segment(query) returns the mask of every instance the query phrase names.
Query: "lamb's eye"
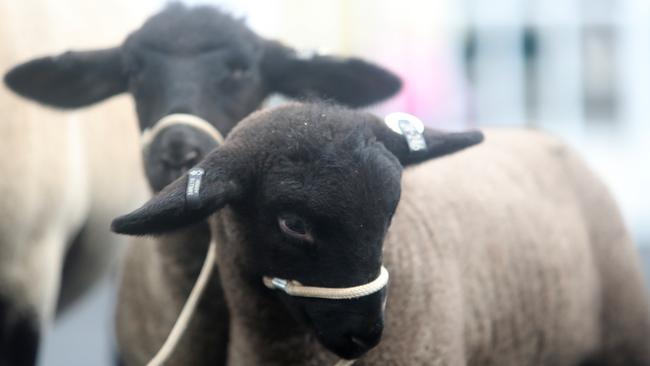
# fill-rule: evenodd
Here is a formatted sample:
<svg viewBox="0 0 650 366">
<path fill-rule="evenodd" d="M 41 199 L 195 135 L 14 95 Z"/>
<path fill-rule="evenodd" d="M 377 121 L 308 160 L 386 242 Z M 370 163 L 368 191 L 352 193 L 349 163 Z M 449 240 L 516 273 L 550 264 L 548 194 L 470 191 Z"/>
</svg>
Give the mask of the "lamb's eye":
<svg viewBox="0 0 650 366">
<path fill-rule="evenodd" d="M 305 221 L 299 217 L 292 215 L 284 215 L 279 217 L 278 218 L 278 224 L 280 228 L 285 234 L 297 239 L 302 240 L 313 242 L 313 238 Z"/>
<path fill-rule="evenodd" d="M 239 61 L 232 61 L 227 64 L 228 70 L 228 77 L 232 80 L 238 80 L 243 78 L 247 76 L 249 71 L 249 67 L 246 63 Z"/>
<path fill-rule="evenodd" d="M 241 79 L 245 77 L 247 72 L 247 69 L 240 67 L 229 70 L 231 71 L 229 77 L 233 79 L 237 80 Z"/>
<path fill-rule="evenodd" d="M 227 66 L 228 68 L 226 76 L 220 81 L 220 84 L 223 89 L 228 92 L 233 92 L 237 90 L 246 84 L 245 82 L 251 74 L 248 65 L 241 63 L 228 63 Z"/>
</svg>

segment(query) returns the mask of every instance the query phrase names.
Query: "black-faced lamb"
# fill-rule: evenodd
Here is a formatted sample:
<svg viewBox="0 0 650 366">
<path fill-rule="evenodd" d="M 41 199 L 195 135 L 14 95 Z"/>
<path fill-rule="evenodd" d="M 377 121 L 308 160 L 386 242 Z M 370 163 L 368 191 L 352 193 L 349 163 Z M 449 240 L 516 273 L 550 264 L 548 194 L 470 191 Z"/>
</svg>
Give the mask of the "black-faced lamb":
<svg viewBox="0 0 650 366">
<path fill-rule="evenodd" d="M 189 8 L 176 3 L 146 22 L 143 27 L 129 36 L 122 46 L 95 51 L 69 52 L 57 57 L 40 58 L 18 66 L 6 75 L 5 81 L 10 88 L 28 98 L 59 108 L 73 108 L 82 107 L 126 91 L 134 97 L 141 131 L 145 132 L 144 167 L 150 185 L 155 192 L 179 176 L 219 143 L 213 135 L 226 135 L 236 122 L 259 106 L 267 95 L 276 92 L 292 97 L 325 97 L 352 106 L 362 106 L 388 97 L 399 89 L 399 79 L 388 71 L 359 59 L 318 56 L 303 59 L 293 50 L 279 43 L 263 39 L 252 32 L 241 22 L 213 8 L 207 7 Z M 149 281 L 167 281 L 173 285 L 154 294 L 148 285 L 143 292 L 131 292 L 123 285 L 118 317 L 141 321 L 146 324 L 159 324 L 153 327 L 129 328 L 129 333 L 118 327 L 118 341 L 127 363 L 142 364 L 160 344 L 160 340 L 169 330 L 166 319 L 176 316 L 178 309 L 167 302 L 161 302 L 158 311 L 151 310 L 144 314 L 134 314 L 143 298 L 148 301 L 185 291 L 195 278 L 196 271 L 161 272 L 148 276 Z M 200 230 L 195 234 L 177 235 L 158 240 L 160 260 L 178 260 L 178 250 L 185 250 L 187 240 L 197 243 L 192 258 L 206 248 L 199 243 L 209 241 L 209 231 Z M 209 339 L 214 356 L 207 359 L 224 359 L 227 334 L 227 310 L 222 296 L 219 307 L 216 296 L 209 302 L 215 319 L 218 308 L 222 310 L 221 322 L 214 322 Z M 127 253 L 125 277 L 129 277 L 131 253 Z M 141 251 L 139 243 L 128 251 Z"/>
<path fill-rule="evenodd" d="M 112 222 L 114 231 L 135 235 L 160 234 L 194 225 L 208 217 L 218 246 L 218 267 L 231 316 L 228 362 L 232 365 L 321 365 L 335 362 L 335 356 L 370 365 L 650 365 L 650 309 L 635 250 L 609 192 L 573 152 L 554 138 L 530 130 L 488 130 L 484 144 L 442 159 L 438 157 L 480 142 L 481 133 L 441 133 L 426 128 L 421 135 L 407 122 L 401 136 L 370 114 L 316 104 L 287 106 L 253 114 L 234 129 L 226 141 L 197 166 L 205 171 L 198 203 L 186 204 L 186 176 L 172 183 L 141 208 Z M 391 274 L 388 288 L 356 299 L 338 300 L 290 296 L 280 290 L 291 284 L 331 289 L 362 285 L 377 279 L 383 264 Z M 210 317 L 209 309 L 198 316 Z"/>
</svg>

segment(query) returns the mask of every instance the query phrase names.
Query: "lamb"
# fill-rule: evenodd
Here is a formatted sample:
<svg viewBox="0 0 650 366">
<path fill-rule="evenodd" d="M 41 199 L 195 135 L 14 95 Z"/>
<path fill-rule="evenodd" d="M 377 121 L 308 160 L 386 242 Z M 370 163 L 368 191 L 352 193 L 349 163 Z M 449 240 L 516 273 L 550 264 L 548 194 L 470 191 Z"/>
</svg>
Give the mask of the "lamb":
<svg viewBox="0 0 650 366">
<path fill-rule="evenodd" d="M 297 104 L 255 113 L 237 125 L 225 142 L 196 166 L 205 171 L 198 202 L 187 205 L 185 176 L 170 184 L 141 208 L 112 222 L 113 231 L 133 235 L 155 235 L 189 227 L 208 217 L 218 248 L 218 268 L 231 316 L 228 365 L 332 365 L 336 357 L 355 360 L 360 365 L 650 365 L 650 309 L 636 254 L 616 207 L 607 190 L 574 153 L 555 138 L 531 130 L 486 130 L 486 142 L 461 153 L 442 157 L 480 142 L 483 136 L 476 132 L 444 133 L 428 129 L 419 134 L 415 121 L 400 120 L 400 135 L 370 114 L 322 104 Z M 367 284 L 379 276 L 383 264 L 390 274 L 389 287 L 354 299 L 331 300 L 287 295 L 290 286 L 314 286 L 327 290 Z M 209 318 L 210 310 L 202 309 L 198 317 Z"/>
<path fill-rule="evenodd" d="M 296 51 L 277 42 L 264 39 L 254 33 L 241 22 L 212 7 L 188 7 L 175 3 L 147 21 L 140 29 L 131 34 L 122 46 L 92 51 L 68 52 L 60 56 L 39 58 L 17 66 L 4 77 L 7 86 L 22 96 L 53 107 L 70 109 L 87 106 L 128 91 L 134 98 L 141 132 L 146 133 L 148 140 L 143 156 L 147 181 L 155 193 L 196 163 L 219 142 L 210 135 L 226 135 L 240 119 L 257 108 L 270 93 L 280 93 L 290 97 L 325 97 L 350 106 L 362 106 L 379 101 L 395 93 L 400 87 L 399 78 L 380 67 L 356 58 L 341 58 L 317 55 L 309 58 L 299 57 Z M 155 334 L 125 334 L 118 329 L 120 345 L 127 354 L 142 348 L 130 339 L 155 339 Z M 131 304 L 136 304 L 142 299 L 133 297 L 131 302 L 125 301 L 118 316 L 129 311 Z M 158 324 L 166 309 L 160 312 L 149 312 Z M 227 315 L 220 330 L 212 333 L 227 333 Z M 176 236 L 176 247 L 186 240 L 181 236 Z M 188 271 L 188 281 L 193 281 L 194 272 Z M 173 247 L 172 241 L 162 240 L 168 247 Z"/>
</svg>

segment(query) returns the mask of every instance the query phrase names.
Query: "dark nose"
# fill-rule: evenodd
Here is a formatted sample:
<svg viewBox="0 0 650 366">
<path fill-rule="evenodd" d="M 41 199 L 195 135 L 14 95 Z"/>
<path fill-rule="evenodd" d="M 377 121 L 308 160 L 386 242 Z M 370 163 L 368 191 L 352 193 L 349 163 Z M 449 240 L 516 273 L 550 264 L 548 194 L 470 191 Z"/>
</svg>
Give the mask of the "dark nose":
<svg viewBox="0 0 650 366">
<path fill-rule="evenodd" d="M 204 141 L 206 137 L 204 133 L 191 127 L 180 125 L 182 126 L 171 126 L 164 130 L 160 134 L 160 140 L 155 142 L 160 144 L 160 160 L 165 168 L 174 170 L 181 169 L 186 170 L 198 163 L 205 153 L 216 144 L 210 140 Z"/>
<path fill-rule="evenodd" d="M 157 192 L 179 177 L 186 171 L 200 162 L 208 152 L 218 146 L 218 142 L 208 134 L 203 131 L 190 126 L 182 125 L 172 125 L 160 131 L 145 150 L 144 159 L 145 172 L 149 183 L 153 190 Z"/>
<path fill-rule="evenodd" d="M 338 356 L 345 359 L 356 359 L 372 349 L 380 343 L 384 327 L 384 315 L 383 306 L 386 293 L 386 288 L 380 291 L 360 298 L 345 300 L 321 300 L 316 302 L 302 303 L 305 321 L 310 327 L 321 344 Z"/>
</svg>

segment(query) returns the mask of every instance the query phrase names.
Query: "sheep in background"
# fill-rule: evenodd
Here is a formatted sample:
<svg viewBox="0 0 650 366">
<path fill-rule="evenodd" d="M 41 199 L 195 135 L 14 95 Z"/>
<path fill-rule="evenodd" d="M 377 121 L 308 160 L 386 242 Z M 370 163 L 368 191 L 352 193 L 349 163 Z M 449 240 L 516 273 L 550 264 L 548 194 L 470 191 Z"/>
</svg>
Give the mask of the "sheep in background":
<svg viewBox="0 0 650 366">
<path fill-rule="evenodd" d="M 101 106 L 72 114 L 64 114 L 25 103 L 14 96 L 3 85 L 0 89 L 0 106 L 4 112 L 0 127 L 0 365 L 34 365 L 38 347 L 44 333 L 52 326 L 55 315 L 69 309 L 73 303 L 104 275 L 114 269 L 117 255 L 126 239 L 111 232 L 107 224 L 117 214 L 134 207 L 148 196 L 141 167 L 137 129 L 130 102 L 125 98 L 116 98 Z M 7 70 L 11 65 L 35 52 L 48 52 L 60 46 L 63 38 L 88 46 L 102 44 L 115 30 L 114 20 L 117 15 L 127 24 L 138 15 L 133 6 L 126 9 L 114 2 L 109 10 L 99 3 L 86 17 L 97 29 L 83 33 L 77 31 L 75 16 L 69 9 L 86 2 L 71 0 L 63 0 L 50 7 L 43 1 L 32 0 L 27 2 L 0 2 L 0 37 L 3 45 L 0 49 L 0 70 Z"/>
<path fill-rule="evenodd" d="M 398 77 L 380 67 L 356 58 L 342 58 L 315 55 L 308 58 L 300 57 L 296 51 L 277 42 L 262 39 L 240 21 L 210 6 L 187 7 L 180 4 L 173 4 L 151 18 L 138 30 L 129 35 L 121 46 L 91 51 L 67 52 L 59 56 L 38 58 L 17 66 L 4 77 L 7 85 L 20 95 L 57 108 L 79 108 L 128 91 L 134 98 L 141 132 L 149 129 L 167 115 L 190 114 L 201 118 L 225 136 L 237 122 L 254 110 L 273 92 L 296 98 L 313 97 L 327 98 L 342 104 L 355 107 L 368 105 L 393 95 L 402 85 Z M 206 152 L 202 131 L 192 126 L 177 124 L 163 129 L 144 156 L 148 161 L 147 177 L 155 190 L 159 190 L 201 159 Z"/>
<path fill-rule="evenodd" d="M 334 355 L 348 359 L 360 357 L 358 365 L 650 365 L 650 309 L 636 253 L 609 192 L 574 153 L 551 136 L 524 130 L 496 130 L 487 132 L 486 142 L 465 152 L 439 159 L 434 159 L 480 142 L 480 133 L 442 133 L 426 129 L 422 136 L 426 149 L 411 149 L 405 138 L 369 114 L 316 104 L 288 106 L 256 113 L 239 124 L 224 143 L 197 166 L 205 171 L 198 202 L 186 204 L 186 176 L 172 183 L 141 208 L 112 222 L 114 231 L 134 235 L 158 234 L 188 227 L 209 217 L 218 246 L 218 267 L 231 318 L 229 365 L 321 365 L 334 362 Z M 350 301 L 293 297 L 266 287 L 286 288 L 282 278 L 308 286 L 339 288 L 365 284 L 377 278 L 383 263 L 391 274 L 384 326 L 385 289 Z M 210 316 L 209 309 L 198 315 L 203 319 Z M 261 279 L 276 278 L 270 285 Z"/>
<path fill-rule="evenodd" d="M 190 8 L 177 4 L 169 7 L 149 20 L 138 30 L 130 35 L 122 46 L 95 51 L 69 52 L 58 57 L 39 58 L 18 66 L 6 75 L 5 81 L 15 92 L 45 104 L 61 108 L 81 107 L 126 91 L 134 95 L 141 131 L 154 130 L 144 151 L 145 170 L 151 189 L 157 191 L 178 177 L 218 144 L 208 133 L 225 134 L 243 117 L 257 108 L 270 93 L 277 92 L 293 97 L 326 97 L 351 106 L 362 106 L 388 97 L 399 89 L 400 80 L 388 71 L 359 59 L 322 56 L 301 59 L 293 50 L 276 42 L 265 40 L 256 35 L 241 22 L 211 7 Z M 163 318 L 177 315 L 177 309 L 164 302 L 160 311 L 132 314 L 144 293 L 123 290 L 118 317 L 151 318 L 148 323 L 162 324 L 158 329 L 133 329 L 126 333 L 118 329 L 119 343 L 128 361 L 134 356 L 140 364 L 150 348 L 140 346 L 140 341 L 158 347 L 156 340 L 167 332 Z M 221 297 L 223 315 L 212 330 L 214 359 L 224 358 L 227 333 L 227 310 Z M 161 120 L 174 121 L 178 113 L 189 114 L 204 120 L 198 124 L 172 123 L 161 129 Z M 174 253 L 187 249 L 182 235 L 158 245 Z M 191 283 L 197 275 L 194 271 L 181 272 L 175 283 Z M 200 231 L 205 235 L 205 242 L 209 241 L 209 231 Z M 163 288 L 157 296 L 169 296 Z M 194 249 L 205 251 L 205 247 L 197 244 Z M 143 250 L 134 246 L 129 250 L 136 252 Z M 185 291 L 183 284 L 173 291 Z M 151 276 L 170 276 L 166 272 Z M 161 257 L 168 258 L 164 249 Z"/>
<path fill-rule="evenodd" d="M 57 108 L 76 108 L 86 106 L 127 91 L 133 95 L 141 130 L 151 129 L 162 117 L 176 113 L 192 114 L 201 118 L 223 134 L 227 133 L 237 121 L 255 109 L 270 93 L 277 92 L 293 97 L 323 96 L 353 106 L 365 105 L 390 96 L 399 89 L 399 79 L 387 71 L 359 59 L 316 56 L 307 59 L 299 58 L 293 50 L 276 42 L 265 40 L 256 35 L 242 23 L 215 9 L 208 7 L 189 8 L 175 3 L 149 20 L 140 29 L 129 36 L 122 46 L 93 51 L 68 52 L 60 56 L 39 58 L 16 67 L 5 76 L 5 83 L 20 95 Z M 150 185 L 155 192 L 179 176 L 215 146 L 215 142 L 205 137 L 205 130 L 186 125 L 174 124 L 160 131 L 145 151 L 145 170 Z M 60 257 L 66 253 L 66 243 L 79 231 L 85 212 L 63 214 L 74 219 L 70 228 L 59 236 L 48 233 L 47 238 L 61 245 L 43 244 L 41 249 L 55 251 Z M 114 182 L 114 169 L 131 168 L 133 173 L 139 173 L 137 154 L 130 154 L 133 162 L 123 164 L 113 161 L 109 170 L 105 170 L 106 158 L 92 167 L 110 175 L 94 183 L 111 187 Z M 6 308 L 0 309 L 0 316 L 9 319 L 0 323 L 3 328 L 15 317 L 13 307 L 24 307 L 13 303 L 13 295 L 9 294 Z M 55 296 L 59 268 L 43 269 L 49 280 L 49 304 Z M 15 266 L 22 266 L 34 252 L 29 250 L 22 259 L 4 256 L 13 263 L 6 266 L 5 277 L 18 273 Z M 96 261 L 108 259 L 104 253 L 112 247 L 110 242 L 97 240 L 95 244 L 101 245 L 105 251 L 82 253 L 91 259 L 95 253 L 100 256 Z M 109 136 L 121 132 L 116 121 L 114 133 L 110 128 L 92 145 L 113 144 Z M 4 236 L 1 250 L 10 250 L 23 241 L 10 236 Z M 17 348 L 8 339 L 0 343 L 0 354 L 14 354 Z M 65 278 L 62 292 L 66 293 L 66 283 L 81 280 L 84 272 L 75 271 Z M 43 311 L 39 310 L 29 315 L 29 322 L 37 328 Z M 64 195 L 74 200 L 87 199 L 78 190 Z M 114 217 L 118 212 L 111 211 L 100 223 L 106 229 L 109 217 Z M 84 187 L 82 182 L 69 184 L 75 176 L 67 177 L 68 187 Z M 69 155 L 84 160 L 83 150 L 75 150 Z M 24 353 L 33 357 L 37 341 Z M 27 229 L 32 228 L 26 223 L 8 223 L 12 226 L 18 224 Z M 52 257 L 46 263 L 57 263 L 63 260 Z M 132 153 L 132 145 L 127 145 L 127 152 Z M 30 279 L 22 287 L 34 284 Z M 130 184 L 135 184 L 139 179 L 132 178 Z M 34 274 L 27 269 L 23 276 Z M 74 149 L 75 143 L 70 143 L 67 148 Z M 3 278 L 0 282 L 12 282 Z M 18 177 L 22 174 L 7 174 Z"/>
</svg>

